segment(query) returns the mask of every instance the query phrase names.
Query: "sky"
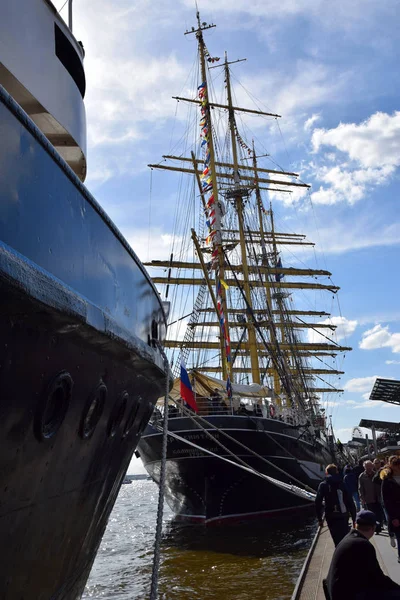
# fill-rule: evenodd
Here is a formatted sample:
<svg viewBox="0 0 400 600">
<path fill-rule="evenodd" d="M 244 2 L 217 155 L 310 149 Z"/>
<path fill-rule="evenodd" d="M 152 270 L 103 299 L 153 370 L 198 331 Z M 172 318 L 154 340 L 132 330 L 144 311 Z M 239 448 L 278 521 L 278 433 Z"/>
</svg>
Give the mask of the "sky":
<svg viewBox="0 0 400 600">
<path fill-rule="evenodd" d="M 230 60 L 247 57 L 247 62 L 234 67 L 234 76 L 244 87 L 236 86 L 237 100 L 249 104 L 244 88 L 256 99 L 256 105 L 283 116 L 278 125 L 264 122 L 254 126 L 258 137 L 266 138 L 266 147 L 278 165 L 300 172 L 302 180 L 312 184 L 311 193 L 273 198 L 277 218 L 290 230 L 305 233 L 318 245 L 318 264 L 332 272 L 334 284 L 339 285 L 340 310 L 336 310 L 337 341 L 353 348 L 342 362 L 346 373 L 338 383 L 345 391 L 329 405 L 337 436 L 345 442 L 361 418 L 400 421 L 400 408 L 367 400 L 376 377 L 400 379 L 400 287 L 399 276 L 400 237 L 399 194 L 400 130 L 399 12 L 397 0 L 338 0 L 332 3 L 324 0 L 198 0 L 202 20 L 218 25 L 204 36 L 211 55 L 222 56 L 227 49 Z M 142 260 L 168 256 L 172 232 L 172 210 L 176 178 L 151 172 L 146 166 L 174 148 L 183 120 L 182 106 L 170 97 L 193 93 L 188 75 L 192 72 L 197 50 L 194 37 L 182 34 L 195 23 L 195 2 L 178 0 L 172 3 L 155 0 L 74 0 L 74 34 L 84 43 L 87 84 L 86 105 L 88 129 L 88 186 Z M 53 0 L 59 10 L 62 0 Z M 67 19 L 66 8 L 60 13 Z"/>
</svg>

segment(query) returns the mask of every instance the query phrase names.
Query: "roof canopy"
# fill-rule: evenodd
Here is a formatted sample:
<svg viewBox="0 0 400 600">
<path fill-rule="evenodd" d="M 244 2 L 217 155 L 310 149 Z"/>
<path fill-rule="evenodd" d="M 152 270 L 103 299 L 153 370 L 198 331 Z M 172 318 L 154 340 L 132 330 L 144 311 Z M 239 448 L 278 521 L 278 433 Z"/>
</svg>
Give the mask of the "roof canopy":
<svg viewBox="0 0 400 600">
<path fill-rule="evenodd" d="M 395 433 L 400 432 L 400 423 L 396 422 L 390 422 L 380 421 L 376 420 L 362 419 L 359 424 L 360 427 L 364 427 L 370 429 L 373 427 L 378 431 L 382 431 L 390 433 Z"/>
<path fill-rule="evenodd" d="M 216 389 L 223 395 L 226 395 L 226 381 L 208 376 L 193 369 L 189 374 L 196 395 L 203 397 L 209 397 L 212 392 Z M 256 384 L 246 385 L 232 384 L 232 393 L 234 397 L 247 398 L 274 398 L 274 392 L 269 388 Z M 180 379 L 178 378 L 174 380 L 174 384 L 169 395 L 171 399 L 178 400 L 180 397 Z"/>
<path fill-rule="evenodd" d="M 377 378 L 376 380 L 370 396 L 370 400 L 382 401 L 394 404 L 400 405 L 400 381 L 396 380 Z"/>
</svg>

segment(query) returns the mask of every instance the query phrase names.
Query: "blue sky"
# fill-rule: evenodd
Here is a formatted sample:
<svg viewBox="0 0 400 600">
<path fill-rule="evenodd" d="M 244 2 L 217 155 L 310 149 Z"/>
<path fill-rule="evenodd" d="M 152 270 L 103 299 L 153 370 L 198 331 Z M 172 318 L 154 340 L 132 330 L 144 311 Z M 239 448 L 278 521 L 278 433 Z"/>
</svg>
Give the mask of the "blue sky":
<svg viewBox="0 0 400 600">
<path fill-rule="evenodd" d="M 399 211 L 400 119 L 399 24 L 398 1 L 357 0 L 329 2 L 325 0 L 199 0 L 202 19 L 218 24 L 205 38 L 212 55 L 222 56 L 227 49 L 231 60 L 246 57 L 248 62 L 235 68 L 234 75 L 268 110 L 281 114 L 281 135 L 274 122 L 255 126 L 257 136 L 266 138 L 266 147 L 278 164 L 301 173 L 302 179 L 312 184 L 311 196 L 275 197 L 274 204 L 278 222 L 290 230 L 307 234 L 318 246 L 318 256 L 304 254 L 302 260 L 332 271 L 334 283 L 342 288 L 339 294 L 341 317 L 335 304 L 338 342 L 354 347 L 344 360 L 345 375 L 338 382 L 346 391 L 329 406 L 338 435 L 344 442 L 362 417 L 400 421 L 399 408 L 367 401 L 376 375 L 400 379 L 400 337 L 399 264 L 400 222 Z M 150 172 L 146 165 L 159 160 L 170 149 L 182 125 L 183 113 L 171 96 L 190 93 L 188 76 L 197 54 L 194 36 L 183 36 L 183 31 L 195 24 L 195 5 L 190 1 L 74 0 L 74 32 L 86 49 L 88 148 L 88 178 L 85 182 L 143 260 L 168 255 L 176 178 L 172 175 L 153 174 L 153 187 L 149 211 Z M 237 99 L 249 106 L 249 98 L 237 87 Z M 64 3 L 53 0 L 59 9 Z"/>
</svg>

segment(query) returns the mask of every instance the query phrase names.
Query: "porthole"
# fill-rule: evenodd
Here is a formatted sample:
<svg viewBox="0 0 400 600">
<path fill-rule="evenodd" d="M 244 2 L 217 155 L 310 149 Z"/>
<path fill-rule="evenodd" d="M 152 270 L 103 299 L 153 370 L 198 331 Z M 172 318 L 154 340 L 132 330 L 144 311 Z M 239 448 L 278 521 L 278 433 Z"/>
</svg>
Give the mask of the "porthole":
<svg viewBox="0 0 400 600">
<path fill-rule="evenodd" d="M 128 392 L 125 391 L 119 396 L 111 414 L 110 419 L 108 425 L 108 434 L 111 438 L 116 435 L 117 431 L 121 424 L 124 417 L 129 396 Z"/>
<path fill-rule="evenodd" d="M 102 415 L 107 395 L 107 388 L 105 384 L 101 382 L 90 397 L 82 418 L 80 432 L 83 438 L 87 439 L 91 437 Z"/>
<path fill-rule="evenodd" d="M 125 424 L 124 431 L 124 436 L 127 436 L 130 432 L 133 426 L 139 411 L 140 405 L 140 399 L 138 399 L 134 405 L 129 413 Z"/>
<path fill-rule="evenodd" d="M 62 371 L 52 379 L 48 386 L 43 399 L 42 408 L 38 420 L 38 433 L 40 438 L 44 440 L 50 439 L 56 434 L 65 418 L 71 399 L 72 394 L 73 382 L 71 375 L 67 371 Z"/>
</svg>

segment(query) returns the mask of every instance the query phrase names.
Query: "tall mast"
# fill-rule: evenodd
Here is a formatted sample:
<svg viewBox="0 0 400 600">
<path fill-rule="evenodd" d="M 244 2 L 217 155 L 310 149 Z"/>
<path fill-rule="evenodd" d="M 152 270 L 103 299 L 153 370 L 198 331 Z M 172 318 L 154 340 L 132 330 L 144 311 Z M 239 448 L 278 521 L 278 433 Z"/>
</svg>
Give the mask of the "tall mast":
<svg viewBox="0 0 400 600">
<path fill-rule="evenodd" d="M 227 57 L 225 53 L 225 77 L 227 89 L 227 94 L 229 121 L 231 140 L 233 163 L 234 188 L 233 193 L 238 222 L 239 235 L 243 273 L 243 287 L 247 303 L 251 309 L 253 309 L 251 291 L 249 281 L 249 273 L 244 225 L 243 200 L 240 191 L 240 181 L 238 155 L 237 149 L 235 127 L 235 120 L 230 81 L 230 75 Z M 252 378 L 254 383 L 261 384 L 259 362 L 257 348 L 256 331 L 252 320 L 252 316 L 248 314 L 249 323 L 248 326 L 248 341 L 250 356 Z"/>
<path fill-rule="evenodd" d="M 229 329 L 228 310 L 225 287 L 218 283 L 225 278 L 225 260 L 222 246 L 221 223 L 221 211 L 218 199 L 218 190 L 217 173 L 215 169 L 215 155 L 211 115 L 208 90 L 206 60 L 206 48 L 203 36 L 203 29 L 208 29 L 209 25 L 205 25 L 200 22 L 200 12 L 196 12 L 198 29 L 196 35 L 199 45 L 201 75 L 202 83 L 205 83 L 204 111 L 209 133 L 208 138 L 208 149 L 210 153 L 210 163 L 215 212 L 215 222 L 213 226 L 216 232 L 213 242 L 215 249 L 217 252 L 218 268 L 215 273 L 217 291 L 217 295 L 221 298 L 222 309 L 225 319 L 224 325 L 225 331 L 221 328 L 220 335 L 230 339 Z M 232 362 L 228 359 L 225 344 L 220 344 L 223 349 L 221 358 L 222 374 L 223 378 L 233 380 Z"/>
<path fill-rule="evenodd" d="M 254 172 L 255 190 L 258 213 L 260 234 L 262 253 L 262 264 L 264 268 L 269 266 L 265 241 L 265 235 L 263 217 L 263 205 L 258 180 L 258 172 L 257 159 L 254 146 L 254 142 L 253 140 L 252 153 L 252 159 Z M 273 367 L 270 374 L 273 376 L 275 394 L 279 395 L 281 392 L 281 387 L 278 373 L 276 369 Z M 265 288 L 268 306 L 269 305 L 272 318 L 272 300 L 271 291 L 269 287 Z M 276 335 L 274 329 L 272 335 Z"/>
<path fill-rule="evenodd" d="M 187 33 L 195 33 L 198 41 L 202 83 L 204 86 L 204 94 L 202 102 L 203 109 L 208 131 L 208 150 L 210 154 L 209 167 L 211 172 L 213 203 L 215 210 L 213 229 L 216 233 L 213 238 L 213 246 L 218 264 L 216 271 L 216 283 L 217 295 L 220 299 L 222 311 L 224 318 L 224 324 L 220 331 L 220 335 L 225 337 L 225 341 L 230 339 L 228 314 L 225 288 L 219 281 L 224 281 L 225 273 L 225 265 L 224 254 L 222 245 L 221 224 L 221 210 L 218 198 L 218 186 L 215 162 L 215 154 L 212 130 L 212 121 L 211 116 L 207 80 L 206 57 L 206 49 L 202 31 L 215 26 L 201 23 L 198 10 L 196 14 L 198 25 L 198 30 Z M 221 344 L 222 353 L 221 358 L 222 373 L 225 380 L 228 376 L 233 382 L 233 374 L 232 363 L 228 358 L 225 344 Z"/>
</svg>

